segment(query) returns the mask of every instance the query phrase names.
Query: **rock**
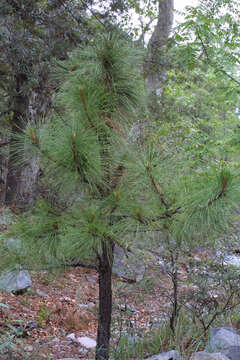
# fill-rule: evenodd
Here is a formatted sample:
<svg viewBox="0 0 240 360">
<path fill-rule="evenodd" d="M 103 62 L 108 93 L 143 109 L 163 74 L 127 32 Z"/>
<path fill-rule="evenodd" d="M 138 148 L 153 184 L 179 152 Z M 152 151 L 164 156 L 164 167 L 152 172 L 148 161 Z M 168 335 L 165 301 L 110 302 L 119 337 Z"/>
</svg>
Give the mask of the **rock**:
<svg viewBox="0 0 240 360">
<path fill-rule="evenodd" d="M 80 348 L 78 351 L 79 355 L 83 356 L 88 354 L 88 349 L 84 348 Z"/>
<path fill-rule="evenodd" d="M 88 305 L 86 304 L 79 304 L 78 307 L 82 309 L 88 309 Z"/>
<path fill-rule="evenodd" d="M 77 340 L 82 346 L 88 349 L 95 348 L 96 346 L 96 341 L 88 337 L 78 337 Z"/>
<path fill-rule="evenodd" d="M 144 276 L 145 270 L 145 265 L 141 262 L 139 260 L 133 253 L 127 251 L 126 254 L 124 251 L 121 247 L 116 245 L 114 249 L 114 257 L 113 270 L 113 274 L 127 281 L 134 282 L 138 282 L 142 280 Z M 127 252 L 127 257 L 126 255 Z"/>
<path fill-rule="evenodd" d="M 92 302 L 87 303 L 89 304 L 81 304 L 77 305 L 80 307 L 78 308 L 85 309 L 90 309 L 95 307 L 95 304 Z"/>
<path fill-rule="evenodd" d="M 234 266 L 238 268 L 240 267 L 240 256 L 234 255 L 229 255 L 224 258 L 224 264 L 230 266 Z"/>
<path fill-rule="evenodd" d="M 48 342 L 45 342 L 45 346 L 46 345 L 56 346 L 57 345 L 55 344 L 60 342 L 60 339 L 56 337 L 52 339 Z M 71 341 L 68 342 L 67 340 L 67 343 L 71 343 Z M 40 342 L 41 344 L 41 339 Z M 63 340 L 62 343 L 64 342 Z"/>
<path fill-rule="evenodd" d="M 15 292 L 17 293 L 26 290 L 33 285 L 32 284 L 32 283 L 29 272 L 26 270 L 14 270 L 12 271 L 6 272 L 1 275 L 0 280 L 0 288 L 1 290 L 5 290 L 9 292 Z"/>
<path fill-rule="evenodd" d="M 43 291 L 39 289 L 36 289 L 36 294 L 41 297 L 46 297 L 49 295 Z"/>
<path fill-rule="evenodd" d="M 28 322 L 25 328 L 26 328 L 26 330 L 30 331 L 34 329 L 38 328 L 38 325 L 36 321 L 32 321 Z"/>
<path fill-rule="evenodd" d="M 66 337 L 74 341 L 76 341 L 76 338 L 74 333 L 72 333 L 66 336 Z"/>
<path fill-rule="evenodd" d="M 10 224 L 14 221 L 16 217 L 10 209 L 11 208 L 6 207 L 2 209 L 1 208 L 0 224 L 2 224 L 6 225 Z"/>
<path fill-rule="evenodd" d="M 86 276 L 86 279 L 88 282 L 95 283 L 97 282 L 97 280 L 90 276 Z"/>
<path fill-rule="evenodd" d="M 179 355 L 177 351 L 173 350 L 172 350 L 168 352 L 164 352 L 146 359 L 144 360 L 177 360 L 179 357 Z"/>
<path fill-rule="evenodd" d="M 240 346 L 231 346 L 225 350 L 224 353 L 230 360 L 239 360 L 240 358 Z"/>
<path fill-rule="evenodd" d="M 95 303 L 91 302 L 90 301 L 87 305 L 89 309 L 91 309 L 95 307 L 97 305 Z"/>
<path fill-rule="evenodd" d="M 240 346 L 240 337 L 234 329 L 227 327 L 224 327 L 220 328 L 216 328 L 211 331 L 209 340 L 205 349 L 205 351 L 210 352 L 218 352 L 226 349 L 232 346 Z"/>
<path fill-rule="evenodd" d="M 26 350 L 24 351 L 31 352 L 33 351 L 33 346 L 29 345 L 27 347 L 26 345 L 24 349 Z"/>
<path fill-rule="evenodd" d="M 219 353 L 210 353 L 203 351 L 199 352 L 197 352 L 192 355 L 190 359 L 191 360 L 228 360 L 230 359 L 223 354 Z"/>
<path fill-rule="evenodd" d="M 137 310 L 133 305 L 127 304 L 120 304 L 119 306 L 118 304 L 118 308 L 121 312 L 136 313 L 137 311 Z"/>
</svg>

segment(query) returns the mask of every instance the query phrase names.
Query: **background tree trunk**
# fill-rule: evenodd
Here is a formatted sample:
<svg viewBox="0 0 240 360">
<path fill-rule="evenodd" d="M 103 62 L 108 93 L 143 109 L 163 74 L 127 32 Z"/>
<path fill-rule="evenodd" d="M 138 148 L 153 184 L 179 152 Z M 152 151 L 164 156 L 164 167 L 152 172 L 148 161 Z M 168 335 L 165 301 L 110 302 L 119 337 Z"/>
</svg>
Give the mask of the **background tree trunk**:
<svg viewBox="0 0 240 360">
<path fill-rule="evenodd" d="M 146 68 L 147 75 L 146 79 L 148 92 L 154 94 L 160 99 L 162 92 L 164 83 L 167 77 L 167 72 L 166 67 L 167 63 L 166 48 L 169 37 L 173 24 L 173 20 L 174 0 L 159 0 L 158 5 L 158 19 L 157 23 L 148 44 L 149 48 L 148 60 L 147 69 Z"/>
<path fill-rule="evenodd" d="M 15 75 L 16 87 L 16 93 L 13 99 L 13 113 L 11 133 L 10 143 L 9 148 L 9 152 L 8 171 L 6 185 L 6 195 L 5 200 L 7 204 L 11 204 L 17 202 L 19 199 L 19 188 L 22 168 L 16 165 L 17 159 L 16 154 L 15 147 L 14 143 L 16 134 L 20 133 L 24 127 L 22 122 L 26 121 L 26 116 L 27 110 L 29 106 L 29 101 L 28 96 L 24 94 L 24 88 L 28 80 L 26 73 L 19 73 Z"/>
</svg>

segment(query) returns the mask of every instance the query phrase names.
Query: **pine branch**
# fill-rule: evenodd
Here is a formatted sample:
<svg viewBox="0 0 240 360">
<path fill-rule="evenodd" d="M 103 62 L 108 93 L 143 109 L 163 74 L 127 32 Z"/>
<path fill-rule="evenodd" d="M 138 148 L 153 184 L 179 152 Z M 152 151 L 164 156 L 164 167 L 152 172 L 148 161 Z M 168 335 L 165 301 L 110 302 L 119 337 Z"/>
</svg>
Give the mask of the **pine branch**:
<svg viewBox="0 0 240 360">
<path fill-rule="evenodd" d="M 227 186 L 227 182 L 225 178 L 223 184 L 222 182 L 222 187 L 219 193 L 212 199 L 208 202 L 208 206 L 210 206 L 215 202 L 221 198 L 226 196 Z"/>
<path fill-rule="evenodd" d="M 65 121 L 60 112 L 57 108 L 57 107 L 53 105 L 52 107 L 55 112 L 64 125 L 64 126 L 68 126 L 68 128 L 71 128 L 71 126 Z"/>
<path fill-rule="evenodd" d="M 58 165 L 62 166 L 63 168 L 68 169 L 67 165 L 61 164 L 55 159 L 51 156 L 47 152 L 46 150 L 42 150 L 40 146 L 38 137 L 36 135 L 33 130 L 34 129 L 30 129 L 29 131 L 29 135 L 32 141 L 32 145 L 36 147 L 38 149 L 39 153 L 43 155 L 46 158 L 52 162 L 53 162 Z"/>
<path fill-rule="evenodd" d="M 31 139 L 33 144 L 39 146 L 39 140 L 34 132 L 32 128 L 30 128 L 29 133 L 29 135 Z"/>
<path fill-rule="evenodd" d="M 103 115 L 102 117 L 105 121 L 108 127 L 113 130 L 119 135 L 124 138 L 125 136 L 125 135 L 121 129 L 119 125 L 118 127 L 118 125 L 113 123 L 111 119 L 108 117 Z"/>
<path fill-rule="evenodd" d="M 119 185 L 125 173 L 126 168 L 122 165 L 119 165 L 114 171 L 114 173 L 112 177 L 111 182 L 110 188 L 111 192 L 115 190 Z"/>
<path fill-rule="evenodd" d="M 75 164 L 79 175 L 82 175 L 81 169 L 79 165 L 78 158 L 78 156 L 76 148 L 76 136 L 74 133 L 72 136 L 72 146 L 73 160 Z"/>
<path fill-rule="evenodd" d="M 140 224 L 148 226 L 151 222 L 156 222 L 160 220 L 164 220 L 169 219 L 176 214 L 180 213 L 182 209 L 183 208 L 179 207 L 175 209 L 170 211 L 166 211 L 164 214 L 157 216 L 153 218 L 148 219 L 144 219 L 141 215 L 140 211 L 138 210 L 136 210 L 135 215 L 137 216 L 125 215 L 117 215 L 116 217 L 118 221 L 123 220 L 132 219 L 136 220 L 137 219 Z M 161 231 L 161 229 L 154 229 L 156 230 L 151 230 L 152 231 Z M 145 232 L 150 231 L 148 230 L 142 230 L 140 231 Z"/>
<path fill-rule="evenodd" d="M 142 217 L 139 210 L 136 210 L 136 215 L 137 219 L 141 224 L 146 225 L 147 225 L 148 221 L 147 223 Z"/>
<path fill-rule="evenodd" d="M 170 218 L 174 215 L 180 213 L 181 209 L 181 207 L 179 207 L 175 209 L 170 211 L 166 211 L 163 215 L 158 216 L 150 220 L 153 222 L 155 222 L 159 220 L 164 219 Z"/>
<path fill-rule="evenodd" d="M 146 167 L 147 173 L 151 181 L 152 185 L 154 189 L 154 190 L 159 197 L 161 202 L 167 210 L 169 207 L 169 205 L 167 201 L 164 197 L 163 191 L 162 190 L 156 182 L 152 174 L 151 173 L 151 168 L 148 164 Z"/>
<path fill-rule="evenodd" d="M 91 118 L 88 113 L 87 109 L 87 105 L 85 97 L 83 88 L 81 88 L 80 91 L 80 98 L 82 102 L 86 115 L 91 127 L 94 128 L 94 123 L 93 123 Z"/>
<path fill-rule="evenodd" d="M 32 128 L 30 128 L 29 133 L 29 135 L 32 141 L 32 144 L 37 147 L 38 151 L 46 158 L 52 162 L 68 170 L 70 169 L 65 165 L 61 163 L 52 157 L 46 150 L 42 150 L 40 146 L 38 137 L 37 137 Z M 74 163 L 76 166 L 77 171 L 79 175 L 84 183 L 88 183 L 87 179 L 86 178 L 81 170 L 78 159 L 76 147 L 76 136 L 74 133 L 72 136 L 72 150 Z"/>
</svg>

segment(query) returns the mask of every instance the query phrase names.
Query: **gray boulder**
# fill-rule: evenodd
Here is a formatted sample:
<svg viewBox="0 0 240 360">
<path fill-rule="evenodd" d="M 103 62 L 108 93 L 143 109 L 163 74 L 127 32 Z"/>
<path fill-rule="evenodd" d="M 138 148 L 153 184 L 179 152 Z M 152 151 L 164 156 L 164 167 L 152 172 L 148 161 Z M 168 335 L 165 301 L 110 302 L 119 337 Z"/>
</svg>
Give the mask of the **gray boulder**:
<svg viewBox="0 0 240 360">
<path fill-rule="evenodd" d="M 12 270 L 14 271 L 5 272 L 1 275 L 0 280 L 0 288 L 1 290 L 5 290 L 9 292 L 20 292 L 26 290 L 33 285 L 32 284 L 32 283 L 29 272 L 26 270 Z"/>
<path fill-rule="evenodd" d="M 231 346 L 225 350 L 224 353 L 230 360 L 239 360 L 240 358 L 240 346 Z"/>
<path fill-rule="evenodd" d="M 88 349 L 90 349 L 95 348 L 97 344 L 95 340 L 85 336 L 86 337 L 79 337 L 75 340 L 78 342 L 84 347 Z"/>
<path fill-rule="evenodd" d="M 177 360 L 179 357 L 179 355 L 177 351 L 173 350 L 172 350 L 168 352 L 164 352 L 145 359 L 146 360 Z"/>
<path fill-rule="evenodd" d="M 144 276 L 145 270 L 145 265 L 132 253 L 127 251 L 125 254 L 124 250 L 120 247 L 115 245 L 114 252 L 113 274 L 127 281 L 132 282 L 138 282 L 142 280 Z"/>
<path fill-rule="evenodd" d="M 217 352 L 228 349 L 229 347 L 236 346 L 240 346 L 240 337 L 237 332 L 233 329 L 228 327 L 224 327 L 220 328 L 216 328 L 211 331 L 209 340 L 208 342 L 205 350 L 209 352 Z"/>
<path fill-rule="evenodd" d="M 16 217 L 10 209 L 11 208 L 5 207 L 1 210 L 0 223 L 0 225 L 6 225 L 10 224 L 14 221 Z"/>
<path fill-rule="evenodd" d="M 230 359 L 223 354 L 219 353 L 210 353 L 203 351 L 199 352 L 197 352 L 192 355 L 190 359 L 191 360 L 228 360 Z"/>
</svg>

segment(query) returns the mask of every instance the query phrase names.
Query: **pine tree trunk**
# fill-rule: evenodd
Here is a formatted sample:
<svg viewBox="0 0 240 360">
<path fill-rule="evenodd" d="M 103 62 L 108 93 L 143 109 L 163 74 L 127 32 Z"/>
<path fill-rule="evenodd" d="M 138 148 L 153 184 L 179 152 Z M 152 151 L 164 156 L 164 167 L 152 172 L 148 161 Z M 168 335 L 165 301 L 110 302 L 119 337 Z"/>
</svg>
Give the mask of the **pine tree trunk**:
<svg viewBox="0 0 240 360">
<path fill-rule="evenodd" d="M 95 360 L 109 360 L 109 347 L 111 327 L 112 301 L 112 275 L 113 253 L 113 244 L 110 239 L 111 245 L 110 250 L 104 242 L 102 245 L 102 253 L 99 257 L 99 266 L 98 270 L 99 282 L 99 316 L 98 323 L 97 344 L 96 351 Z"/>
</svg>

